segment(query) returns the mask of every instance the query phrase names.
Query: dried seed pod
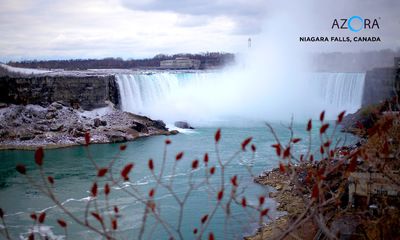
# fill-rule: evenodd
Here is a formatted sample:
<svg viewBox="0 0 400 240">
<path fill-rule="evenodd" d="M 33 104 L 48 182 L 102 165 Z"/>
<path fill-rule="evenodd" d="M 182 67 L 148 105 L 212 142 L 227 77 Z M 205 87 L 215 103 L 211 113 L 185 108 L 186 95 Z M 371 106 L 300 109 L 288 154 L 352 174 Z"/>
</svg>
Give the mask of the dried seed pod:
<svg viewBox="0 0 400 240">
<path fill-rule="evenodd" d="M 100 170 L 99 168 L 98 175 L 96 176 L 101 177 L 102 177 L 107 173 L 108 169 L 106 168 L 101 168 Z"/>
<path fill-rule="evenodd" d="M 218 142 L 219 142 L 221 135 L 220 131 L 221 133 L 221 129 L 218 129 L 215 135 L 215 141 Z"/>
<path fill-rule="evenodd" d="M 43 223 L 45 219 L 46 215 L 46 214 L 44 211 L 39 217 L 38 219 L 39 223 Z"/>
<path fill-rule="evenodd" d="M 320 121 L 322 122 L 324 120 L 325 112 L 326 111 L 322 111 L 320 115 Z"/>
<path fill-rule="evenodd" d="M 177 161 L 181 159 L 183 156 L 183 152 L 179 153 L 177 156 L 176 154 L 176 159 Z"/>
<path fill-rule="evenodd" d="M 68 224 L 64 221 L 59 219 L 57 221 L 60 226 L 65 228 L 67 225 Z"/>
<path fill-rule="evenodd" d="M 42 166 L 43 164 L 44 152 L 42 147 L 41 147 L 37 148 L 37 149 L 35 153 L 35 161 L 38 166 Z"/>
<path fill-rule="evenodd" d="M 192 163 L 192 168 L 195 169 L 198 167 L 199 160 L 198 162 L 198 160 L 194 160 Z"/>
</svg>

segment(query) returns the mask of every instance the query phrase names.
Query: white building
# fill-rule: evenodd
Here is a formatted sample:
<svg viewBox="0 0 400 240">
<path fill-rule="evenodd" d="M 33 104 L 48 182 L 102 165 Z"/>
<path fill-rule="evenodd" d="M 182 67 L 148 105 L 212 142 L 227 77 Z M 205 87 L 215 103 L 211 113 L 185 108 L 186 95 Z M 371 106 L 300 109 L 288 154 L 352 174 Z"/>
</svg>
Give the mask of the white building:
<svg viewBox="0 0 400 240">
<path fill-rule="evenodd" d="M 186 57 L 178 57 L 174 60 L 165 60 L 160 62 L 160 68 L 171 69 L 199 69 L 201 64 L 201 62 L 200 60 L 190 59 Z"/>
</svg>

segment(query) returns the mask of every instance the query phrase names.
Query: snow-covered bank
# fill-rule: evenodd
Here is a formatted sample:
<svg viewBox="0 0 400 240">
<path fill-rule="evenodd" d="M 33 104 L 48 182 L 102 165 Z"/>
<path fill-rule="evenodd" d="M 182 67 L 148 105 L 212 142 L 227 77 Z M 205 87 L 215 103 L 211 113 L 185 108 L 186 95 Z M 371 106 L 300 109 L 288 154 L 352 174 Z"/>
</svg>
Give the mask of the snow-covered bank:
<svg viewBox="0 0 400 240">
<path fill-rule="evenodd" d="M 32 74 L 45 74 L 53 72 L 54 71 L 48 70 L 34 69 L 26 68 L 22 68 L 14 67 L 7 65 L 3 63 L 0 63 L 0 67 L 2 67 L 6 69 L 6 70 L 10 72 L 23 74 L 27 75 Z"/>
<path fill-rule="evenodd" d="M 73 76 L 77 77 L 92 76 L 107 76 L 119 74 L 143 74 L 148 75 L 169 72 L 167 73 L 190 72 L 194 72 L 205 71 L 203 70 L 166 70 L 154 68 L 155 69 L 98 69 L 76 70 L 52 69 L 38 69 L 24 68 L 14 67 L 7 65 L 3 63 L 0 63 L 0 67 L 1 67 L 12 73 L 15 73 L 23 75 L 48 76 Z"/>
<path fill-rule="evenodd" d="M 165 124 L 161 121 L 155 121 L 145 117 L 132 114 L 115 109 L 111 102 L 107 107 L 95 109 L 91 111 L 84 111 L 71 108 L 58 103 L 54 103 L 47 107 L 42 107 L 38 105 L 12 105 L 0 109 L 0 150 L 15 149 L 33 150 L 40 146 L 46 149 L 81 145 L 85 143 L 84 135 L 87 131 L 91 137 L 91 143 L 106 143 L 130 141 L 143 137 L 154 135 L 167 135 L 172 134 L 165 128 Z"/>
</svg>

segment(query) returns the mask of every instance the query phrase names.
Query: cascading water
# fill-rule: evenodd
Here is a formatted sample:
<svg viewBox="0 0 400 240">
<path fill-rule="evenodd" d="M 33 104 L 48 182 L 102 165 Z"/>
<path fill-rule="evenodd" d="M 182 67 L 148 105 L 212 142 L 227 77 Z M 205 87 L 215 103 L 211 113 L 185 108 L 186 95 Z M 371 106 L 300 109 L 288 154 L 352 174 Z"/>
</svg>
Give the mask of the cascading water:
<svg viewBox="0 0 400 240">
<path fill-rule="evenodd" d="M 161 101 L 171 94 L 173 89 L 177 89 L 179 86 L 179 81 L 176 76 L 177 75 L 172 74 L 160 73 L 162 74 L 138 75 L 117 75 L 118 82 L 121 95 L 121 110 L 127 111 L 135 113 L 139 113 L 143 111 L 160 101 Z"/>
<path fill-rule="evenodd" d="M 365 73 L 323 73 L 299 74 L 294 78 L 289 77 L 285 80 L 271 80 L 271 76 L 262 77 L 228 73 L 224 72 L 193 72 L 191 73 L 167 73 L 116 75 L 121 95 L 121 110 L 148 115 L 149 117 L 162 119 L 168 122 L 179 120 L 187 120 L 193 122 L 202 122 L 206 119 L 213 121 L 227 116 L 258 120 L 266 120 L 275 119 L 288 120 L 292 114 L 298 118 L 307 118 L 315 116 L 325 109 L 334 118 L 340 111 L 354 112 L 361 106 L 361 102 Z"/>
<path fill-rule="evenodd" d="M 365 73 L 314 73 L 311 77 L 309 83 L 310 89 L 314 89 L 317 94 L 317 99 L 321 99 L 328 108 L 332 110 L 341 111 L 345 109 L 349 112 L 354 112 L 360 108 L 361 103 L 364 85 Z"/>
<path fill-rule="evenodd" d="M 201 106 L 205 101 L 197 98 L 206 98 L 211 96 L 212 89 L 205 89 L 208 85 L 213 84 L 223 74 L 219 73 L 158 73 L 156 74 L 142 74 L 120 75 L 115 76 L 120 90 L 121 100 L 121 110 L 128 111 L 134 113 L 148 115 L 153 118 L 155 117 L 172 121 L 177 117 L 177 119 L 185 119 L 185 115 L 189 113 L 189 109 L 195 109 L 200 112 L 205 106 Z"/>
</svg>

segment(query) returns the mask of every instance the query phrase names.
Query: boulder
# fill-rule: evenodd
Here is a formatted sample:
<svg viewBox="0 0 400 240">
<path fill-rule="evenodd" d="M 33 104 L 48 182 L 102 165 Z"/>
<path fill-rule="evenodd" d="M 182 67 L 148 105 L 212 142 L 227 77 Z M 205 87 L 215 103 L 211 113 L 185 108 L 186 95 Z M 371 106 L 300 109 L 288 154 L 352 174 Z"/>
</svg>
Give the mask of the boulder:
<svg viewBox="0 0 400 240">
<path fill-rule="evenodd" d="M 52 106 L 56 109 L 59 110 L 63 108 L 63 106 L 59 103 L 55 102 L 50 105 Z"/>
<path fill-rule="evenodd" d="M 56 112 L 57 110 L 54 106 L 50 106 L 47 110 L 49 112 Z"/>
<path fill-rule="evenodd" d="M 107 121 L 103 120 L 104 121 L 100 121 L 100 125 L 103 126 L 107 126 Z"/>
<path fill-rule="evenodd" d="M 51 119 L 56 118 L 57 114 L 55 113 L 50 112 L 46 115 L 46 119 Z"/>
<path fill-rule="evenodd" d="M 75 127 L 77 131 L 86 132 L 86 130 L 83 125 L 79 124 L 75 126 Z"/>
<path fill-rule="evenodd" d="M 119 135 L 109 135 L 106 137 L 108 137 L 110 141 L 115 143 L 119 142 L 123 142 L 127 141 L 126 137 Z"/>
<path fill-rule="evenodd" d="M 177 121 L 174 123 L 174 127 L 175 126 L 179 128 L 186 129 L 194 129 L 194 128 L 190 126 L 187 122 L 183 121 Z"/>
<path fill-rule="evenodd" d="M 73 136 L 76 137 L 84 137 L 85 136 L 85 132 L 79 131 L 74 131 L 74 132 Z"/>
<path fill-rule="evenodd" d="M 41 132 L 46 132 L 50 131 L 50 127 L 46 125 L 35 125 L 34 128 L 36 130 L 43 131 Z"/>
<path fill-rule="evenodd" d="M 173 130 L 169 132 L 171 133 L 169 134 L 175 135 L 179 133 L 179 131 L 177 130 Z"/>
<path fill-rule="evenodd" d="M 50 127 L 50 131 L 56 132 L 60 131 L 63 126 L 63 124 L 56 124 L 54 125 L 53 125 Z"/>
<path fill-rule="evenodd" d="M 161 120 L 156 120 L 155 119 L 154 124 L 153 126 L 158 129 L 161 129 L 167 131 L 169 130 L 166 128 L 166 124 Z"/>
<path fill-rule="evenodd" d="M 144 133 L 148 133 L 148 129 L 146 125 L 138 122 L 133 122 L 131 126 L 129 127 L 132 129 L 137 131 L 138 132 Z"/>
<path fill-rule="evenodd" d="M 55 102 L 63 106 L 67 107 L 71 107 L 70 101 L 68 100 L 60 100 L 57 102 Z"/>
<path fill-rule="evenodd" d="M 26 133 L 22 133 L 20 136 L 20 139 L 21 141 L 30 140 L 36 137 L 35 136 L 33 133 L 29 132 L 24 132 Z"/>
<path fill-rule="evenodd" d="M 95 127 L 99 127 L 101 124 L 101 120 L 99 118 L 95 118 L 94 121 L 94 125 Z"/>
<path fill-rule="evenodd" d="M 139 132 L 129 127 L 123 126 L 119 126 L 121 127 L 116 127 L 111 129 L 110 133 L 107 135 L 121 135 L 122 132 L 123 134 L 123 136 L 127 136 L 135 138 L 139 136 L 140 134 Z"/>
<path fill-rule="evenodd" d="M 36 135 L 41 135 L 44 133 L 42 131 L 38 130 L 33 130 L 32 133 Z"/>
<path fill-rule="evenodd" d="M 45 108 L 42 109 L 28 108 L 25 110 L 29 113 L 26 114 L 30 115 L 29 114 L 33 116 L 34 117 L 40 118 L 41 119 L 45 119 L 48 112 L 47 111 Z"/>
<path fill-rule="evenodd" d="M 15 132 L 9 132 L 8 134 L 8 138 L 12 140 L 16 139 L 17 135 Z"/>
<path fill-rule="evenodd" d="M 32 121 L 30 119 L 26 118 L 23 117 L 22 120 L 23 123 L 30 124 Z"/>
<path fill-rule="evenodd" d="M 30 109 L 25 109 L 22 113 L 22 115 L 26 118 L 31 118 L 33 117 L 35 113 Z"/>
<path fill-rule="evenodd" d="M 4 137 L 8 135 L 9 133 L 9 131 L 5 129 L 0 129 L 0 137 Z"/>
</svg>

